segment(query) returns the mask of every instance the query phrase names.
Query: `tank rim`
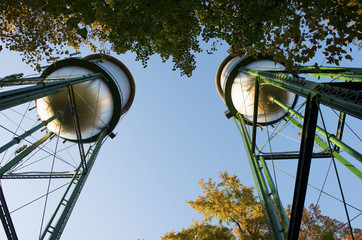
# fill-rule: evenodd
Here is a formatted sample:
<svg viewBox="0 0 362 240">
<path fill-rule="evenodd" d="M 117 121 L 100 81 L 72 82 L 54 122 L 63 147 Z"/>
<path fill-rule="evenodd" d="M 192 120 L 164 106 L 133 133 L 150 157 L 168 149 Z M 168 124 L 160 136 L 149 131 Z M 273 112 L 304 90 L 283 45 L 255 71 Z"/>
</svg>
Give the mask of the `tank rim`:
<svg viewBox="0 0 362 240">
<path fill-rule="evenodd" d="M 109 55 L 99 53 L 97 54 L 92 54 L 85 57 L 82 59 L 87 60 L 104 59 L 109 61 L 113 63 L 119 67 L 126 75 L 130 84 L 130 95 L 128 100 L 123 108 L 123 111 L 126 112 L 129 110 L 134 100 L 136 88 L 134 79 L 131 73 L 127 67 L 119 60 Z"/>
<path fill-rule="evenodd" d="M 237 57 L 238 56 L 228 55 L 221 63 L 218 68 L 217 71 L 215 80 L 216 84 L 217 92 L 218 90 L 219 95 L 223 98 L 224 93 L 223 92 L 221 85 L 221 74 L 225 67 L 233 58 Z"/>
<path fill-rule="evenodd" d="M 240 57 L 241 56 L 234 56 L 230 55 L 224 59 L 219 68 L 216 77 L 216 83 L 218 90 L 219 94 L 222 93 L 222 97 L 232 116 L 234 116 L 238 113 L 241 115 L 247 125 L 253 125 L 252 121 L 246 118 L 240 113 L 237 110 L 234 106 L 231 96 L 231 90 L 232 84 L 234 80 L 238 73 L 238 69 L 251 63 L 260 60 L 270 60 L 275 61 L 272 56 L 264 56 L 260 54 L 255 57 L 249 55 L 245 55 L 240 58 L 244 58 L 232 69 L 229 75 L 235 75 L 233 81 L 226 81 L 225 88 L 225 92 L 222 91 L 220 82 L 221 78 L 221 74 L 223 70 L 227 64 L 229 62 L 236 57 Z M 290 113 L 286 112 L 282 116 L 272 121 L 265 122 L 261 123 L 256 123 L 261 126 L 265 126 L 274 124 L 278 122 Z M 294 100 L 290 108 L 294 108 L 298 100 L 298 95 L 295 94 Z M 295 77 L 298 76 L 295 74 L 291 74 Z M 280 63 L 281 64 L 284 66 L 284 64 Z"/>
<path fill-rule="evenodd" d="M 41 77 L 45 78 L 55 71 L 61 68 L 73 66 L 82 67 L 92 71 L 96 73 L 101 73 L 105 79 L 104 81 L 109 88 L 112 94 L 112 98 L 114 106 L 114 110 L 110 121 L 108 125 L 106 134 L 109 135 L 114 129 L 118 123 L 122 114 L 121 101 L 121 97 L 116 84 L 113 80 L 111 76 L 102 68 L 96 64 L 91 62 L 87 60 L 76 58 L 68 58 L 56 62 L 51 65 L 45 69 L 41 75 Z M 88 143 L 96 141 L 103 132 L 97 134 L 88 138 L 82 139 L 82 143 Z M 65 139 L 72 142 L 77 142 L 77 140 L 62 137 Z"/>
</svg>

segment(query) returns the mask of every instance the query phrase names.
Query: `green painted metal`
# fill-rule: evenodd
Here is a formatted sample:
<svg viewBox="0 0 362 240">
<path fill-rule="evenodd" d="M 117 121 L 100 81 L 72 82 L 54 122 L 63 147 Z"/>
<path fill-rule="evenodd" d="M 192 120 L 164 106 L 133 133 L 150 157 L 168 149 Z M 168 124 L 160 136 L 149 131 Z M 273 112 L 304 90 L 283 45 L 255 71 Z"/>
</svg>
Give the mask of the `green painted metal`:
<svg viewBox="0 0 362 240">
<path fill-rule="evenodd" d="M 297 95 L 311 99 L 310 104 L 312 110 L 308 111 L 311 117 L 307 120 L 314 120 L 309 124 L 305 124 L 306 129 L 303 135 L 304 142 L 301 146 L 302 159 L 309 159 L 309 164 L 312 157 L 330 157 L 333 155 L 360 178 L 362 173 L 352 165 L 336 151 L 331 152 L 327 152 L 328 147 L 324 141 L 314 134 L 317 131 L 330 140 L 337 146 L 348 153 L 361 162 L 362 162 L 362 155 L 341 141 L 339 136 L 335 136 L 325 131 L 316 125 L 317 116 L 319 103 L 328 106 L 357 118 L 362 119 L 362 96 L 361 91 L 362 69 L 342 68 L 326 68 L 322 67 L 317 70 L 313 67 L 303 67 L 297 70 L 303 73 L 315 76 L 331 78 L 337 77 L 341 80 L 355 81 L 355 83 L 350 82 L 344 83 L 323 83 L 308 81 L 303 78 L 291 77 L 276 73 L 286 73 L 286 71 L 265 72 L 252 69 L 240 68 L 231 72 L 225 84 L 224 99 L 229 111 L 227 115 L 229 117 L 233 116 L 236 124 L 242 136 L 256 186 L 264 207 L 272 229 L 273 235 L 280 230 L 273 221 L 273 218 L 278 221 L 273 212 L 273 207 L 270 203 L 271 199 L 268 195 L 268 187 L 265 180 L 267 180 L 271 192 L 269 194 L 273 194 L 273 200 L 280 201 L 266 164 L 265 159 L 260 156 L 255 156 L 254 152 L 256 136 L 256 114 L 253 119 L 254 119 L 252 126 L 252 139 L 250 140 L 243 118 L 233 106 L 230 94 L 233 80 L 240 71 L 256 77 L 262 77 L 264 84 L 270 84 L 279 88 L 284 89 Z M 300 195 L 300 197 L 294 197 L 293 203 L 294 213 L 293 224 L 288 226 L 288 220 L 282 206 L 276 203 L 279 214 L 283 221 L 283 226 L 288 232 L 288 239 L 294 239 L 299 233 L 299 223 L 304 203 L 305 196 Z M 310 165 L 306 166 L 301 159 L 300 154 L 295 154 L 299 157 L 298 170 L 299 179 L 298 188 L 293 194 L 305 193 Z M 313 153 L 313 145 L 314 141 L 327 151 L 321 153 Z M 288 112 L 295 114 L 292 109 L 285 108 Z M 257 104 L 254 104 L 254 114 L 256 113 Z M 299 113 L 296 118 L 304 119 Z M 313 130 L 313 137 L 309 134 Z M 257 97 L 254 102 L 258 102 Z M 259 157 L 259 161 L 255 158 Z M 263 168 L 264 175 L 261 170 Z"/>
<path fill-rule="evenodd" d="M 309 73 L 307 74 L 313 77 L 323 78 L 327 78 L 336 79 L 343 81 L 341 80 L 347 81 L 362 82 L 362 76 L 351 75 L 345 74 L 339 74 L 321 73 Z"/>
<path fill-rule="evenodd" d="M 321 189 L 314 186 L 310 184 L 308 184 L 308 186 L 324 194 L 329 197 L 333 198 L 335 200 L 341 202 L 339 203 L 343 203 L 344 202 L 340 199 L 326 192 Z M 273 167 L 277 170 L 281 172 L 290 177 L 295 179 L 295 176 L 292 175 L 287 172 L 284 171 L 276 167 Z M 354 209 L 359 212 L 362 212 L 362 210 L 348 203 L 346 203 L 347 206 Z M 268 163 L 266 164 L 272 167 L 272 165 Z"/>
<path fill-rule="evenodd" d="M 279 197 L 272 179 L 269 172 L 268 168 L 265 163 L 265 160 L 260 156 L 262 167 L 260 167 L 255 155 L 257 126 L 258 109 L 259 97 L 259 89 L 260 77 L 255 77 L 254 88 L 255 93 L 254 98 L 254 110 L 253 114 L 252 137 L 250 147 L 251 151 L 249 152 L 247 151 L 253 159 L 254 167 L 256 166 L 258 170 L 263 169 L 264 173 L 264 177 L 261 173 L 257 173 L 261 178 L 265 177 L 269 185 L 270 191 L 273 195 L 274 200 L 277 207 L 280 215 L 282 219 L 283 227 L 283 232 L 288 232 L 289 225 L 289 221 L 286 215 L 283 207 Z M 267 197 L 268 191 L 265 182 L 265 178 L 261 184 L 264 187 L 261 187 L 263 194 L 263 198 Z M 279 227 L 277 223 L 272 223 L 274 229 Z M 246 142 L 248 137 L 249 136 L 244 136 Z M 269 203 L 266 203 L 266 206 L 271 207 Z M 248 132 L 243 131 L 244 135 Z M 277 236 L 279 234 L 275 233 L 273 234 Z M 272 218 L 275 220 L 278 218 Z M 281 232 L 278 229 L 277 232 Z M 271 210 L 267 210 L 268 212 Z"/>
<path fill-rule="evenodd" d="M 102 74 L 90 74 L 84 76 L 72 78 L 65 80 L 53 82 L 46 82 L 32 86 L 19 89 L 10 90 L 2 93 L 0 93 L 0 110 L 2 110 L 30 101 L 40 98 L 58 93 L 65 87 L 92 80 L 98 79 L 98 78 L 102 77 Z"/>
<path fill-rule="evenodd" d="M 274 200 L 281 218 L 284 230 L 284 232 L 288 232 L 289 228 L 289 220 L 286 214 L 283 206 L 281 201 L 277 190 L 275 186 L 268 168 L 264 159 L 262 156 L 259 156 L 259 159 L 262 165 L 262 168 L 264 172 L 264 176 L 265 175 L 268 182 L 269 187 L 273 195 Z"/>
<path fill-rule="evenodd" d="M 39 124 L 15 138 L 7 143 L 1 147 L 0 148 L 0 153 L 4 152 L 6 150 L 12 146 L 19 143 L 22 140 L 29 136 L 33 133 L 45 126 L 50 122 L 60 117 L 61 115 L 59 112 L 48 119 Z"/>
<path fill-rule="evenodd" d="M 283 73 L 288 73 L 307 74 L 314 77 L 326 78 L 330 78 L 334 79 L 351 81 L 360 82 L 362 82 L 362 68 L 339 67 L 318 67 L 318 69 L 317 69 L 313 66 L 302 66 L 301 68 L 290 71 L 291 72 L 285 70 L 283 71 L 278 70 L 274 72 Z M 274 71 L 269 71 L 272 72 Z"/>
<path fill-rule="evenodd" d="M 358 152 L 349 146 L 344 143 L 336 137 L 336 136 L 329 133 L 322 129 L 321 127 L 317 126 L 316 131 L 336 145 L 349 154 L 357 160 L 361 162 L 362 164 L 362 154 Z M 299 119 L 304 121 L 304 117 L 302 116 L 294 110 L 290 108 L 281 102 L 276 99 L 273 99 L 274 103 L 278 104 L 278 105 L 286 110 L 294 116 L 298 118 Z"/>
<path fill-rule="evenodd" d="M 285 239 L 282 227 L 281 227 L 279 222 L 277 213 L 274 206 L 272 199 L 270 197 L 270 192 L 267 185 L 265 178 L 261 170 L 262 169 L 255 155 L 251 151 L 251 141 L 244 122 L 242 117 L 239 113 L 237 116 L 238 122 L 235 117 L 233 118 L 241 134 L 247 154 L 249 161 L 250 166 L 252 171 L 259 195 L 260 199 L 261 199 L 263 208 L 266 212 L 265 216 L 270 229 L 269 228 L 270 233 L 274 236 L 274 239 Z"/>
<path fill-rule="evenodd" d="M 50 132 L 48 133 L 36 142 L 30 146 L 20 153 L 6 164 L 2 167 L 0 169 L 0 177 L 3 175 L 17 164 L 25 157 L 38 147 L 49 138 L 53 135 L 53 132 Z"/>
<path fill-rule="evenodd" d="M 339 116 L 337 129 L 336 134 L 337 139 L 342 140 L 342 137 L 345 124 L 346 116 L 347 115 L 343 112 L 340 112 Z M 338 152 L 340 148 L 336 145 L 334 145 L 334 150 Z"/>
<path fill-rule="evenodd" d="M 299 154 L 262 154 L 258 156 L 262 156 L 264 159 L 265 160 L 284 160 L 293 159 L 297 159 L 299 158 Z M 312 154 L 312 158 L 330 158 L 332 154 L 323 152 L 324 153 L 314 153 Z"/>
<path fill-rule="evenodd" d="M 315 67 L 311 66 L 305 66 L 300 69 L 302 73 L 306 73 L 311 76 L 325 78 L 331 78 L 341 80 L 354 81 L 358 82 L 362 82 L 362 69 L 360 68 L 335 67 L 319 67 L 319 70 L 315 69 Z"/>
<path fill-rule="evenodd" d="M 87 152 L 86 156 L 89 157 L 87 163 L 87 171 L 84 171 L 79 174 L 81 167 L 81 163 L 77 170 L 67 188 L 63 196 L 56 209 L 44 230 L 40 239 L 44 239 L 49 236 L 49 240 L 59 239 L 63 231 L 68 219 L 77 200 L 90 172 L 95 161 L 99 151 L 107 134 L 108 129 L 104 129 L 104 130 L 93 147 L 90 147 Z"/>
<path fill-rule="evenodd" d="M 334 157 L 348 169 L 359 178 L 362 180 L 362 172 L 358 169 L 352 164 L 342 156 L 336 151 L 332 149 L 329 148 L 328 144 L 323 141 L 317 134 L 315 137 L 315 142 L 326 151 L 330 151 Z M 287 116 L 288 119 L 296 126 L 301 129 L 302 129 L 303 125 L 290 116 Z"/>
<path fill-rule="evenodd" d="M 45 239 L 46 236 L 53 234 L 54 227 L 51 226 L 51 225 L 59 213 L 59 212 L 63 206 L 64 207 L 67 202 L 67 200 L 66 199 L 73 186 L 76 184 L 77 178 L 78 180 L 80 175 L 79 172 L 80 171 L 79 167 L 73 175 L 72 178 L 67 187 L 67 188 L 64 193 L 61 200 L 57 206 L 53 214 L 44 230 L 40 239 Z"/>
<path fill-rule="evenodd" d="M 286 90 L 294 93 L 300 96 L 306 97 L 310 94 L 318 94 L 320 103 L 346 113 L 362 120 L 362 96 L 361 91 L 357 90 L 349 89 L 329 84 L 319 83 L 306 80 L 302 78 L 290 77 L 285 75 L 268 72 L 260 71 L 253 69 L 244 68 L 240 68 L 239 71 L 255 76 L 259 76 L 263 78 L 264 82 Z"/>
</svg>

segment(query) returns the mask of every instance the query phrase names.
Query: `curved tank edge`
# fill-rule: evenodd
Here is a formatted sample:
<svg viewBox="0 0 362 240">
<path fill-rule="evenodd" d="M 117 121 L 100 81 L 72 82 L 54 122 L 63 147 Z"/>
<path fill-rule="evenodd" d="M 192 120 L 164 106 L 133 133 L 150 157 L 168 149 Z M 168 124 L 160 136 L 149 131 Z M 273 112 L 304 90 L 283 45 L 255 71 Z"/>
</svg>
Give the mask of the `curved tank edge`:
<svg viewBox="0 0 362 240">
<path fill-rule="evenodd" d="M 221 81 L 221 74 L 225 67 L 233 58 L 237 57 L 239 56 L 228 55 L 221 63 L 218 68 L 216 74 L 215 80 L 216 86 L 218 92 L 221 97 L 222 99 L 223 97 L 223 92 L 220 81 Z"/>
<path fill-rule="evenodd" d="M 123 112 L 122 115 L 127 112 L 130 108 L 134 100 L 136 88 L 134 79 L 131 73 L 125 64 L 124 64 L 119 60 L 109 55 L 99 53 L 97 54 L 92 54 L 87 56 L 82 59 L 87 60 L 105 59 L 113 63 L 122 69 L 126 75 L 129 81 L 131 90 L 129 98 L 127 102 L 123 108 Z"/>
<path fill-rule="evenodd" d="M 58 69 L 68 66 L 79 66 L 84 67 L 88 69 L 92 69 L 94 67 L 98 69 L 104 75 L 108 76 L 107 72 L 100 66 L 88 60 L 97 58 L 100 56 L 104 58 L 106 55 L 108 60 L 120 67 L 121 69 L 126 75 L 129 81 L 131 90 L 129 98 L 126 105 L 122 109 L 117 112 L 108 125 L 109 127 L 107 131 L 108 136 L 114 129 L 118 123 L 121 119 L 122 115 L 125 115 L 130 108 L 133 102 L 135 95 L 135 82 L 133 77 L 131 73 L 127 67 L 123 63 L 117 59 L 108 55 L 102 54 L 93 54 L 81 59 L 79 58 L 68 58 L 55 62 L 47 67 L 41 74 L 41 77 L 45 78 Z M 88 138 L 82 140 L 83 143 L 90 143 L 96 141 L 102 132 Z M 75 142 L 78 140 L 63 138 L 68 141 Z M 93 66 L 89 68 L 89 65 Z"/>
<path fill-rule="evenodd" d="M 216 77 L 215 76 L 216 86 L 217 90 L 220 96 L 225 103 L 227 105 L 224 92 L 222 89 L 221 84 L 221 75 L 227 64 L 232 61 L 235 57 L 245 58 L 242 62 L 247 64 L 258 60 L 271 60 L 275 61 L 272 56 L 264 56 L 260 54 L 255 57 L 247 54 L 246 54 L 242 56 L 233 55 L 229 55 L 222 61 L 217 70 Z M 264 123 L 258 123 L 258 125 L 265 126 L 274 124 L 278 122 L 290 113 L 286 112 L 284 115 L 277 119 L 276 120 Z M 291 106 L 289 107 L 294 108 L 297 103 L 298 99 L 298 95 L 295 94 L 295 97 L 293 102 Z M 241 115 L 245 121 L 246 125 L 253 125 L 253 123 Z M 239 62 L 233 69 L 241 63 Z M 235 108 L 234 112 L 238 112 Z M 293 76 L 298 76 L 295 74 L 293 74 Z"/>
</svg>

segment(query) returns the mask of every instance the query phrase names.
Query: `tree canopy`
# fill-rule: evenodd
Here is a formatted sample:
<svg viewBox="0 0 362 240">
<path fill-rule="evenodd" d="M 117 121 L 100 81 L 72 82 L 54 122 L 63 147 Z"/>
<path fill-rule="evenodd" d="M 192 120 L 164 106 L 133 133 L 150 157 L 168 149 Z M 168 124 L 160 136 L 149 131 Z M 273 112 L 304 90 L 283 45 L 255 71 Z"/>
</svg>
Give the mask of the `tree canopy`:
<svg viewBox="0 0 362 240">
<path fill-rule="evenodd" d="M 202 234 L 218 234 L 219 238 L 205 238 L 209 239 L 270 239 L 266 221 L 263 215 L 262 207 L 258 200 L 254 195 L 254 188 L 243 185 L 235 175 L 229 175 L 226 171 L 219 174 L 221 182 L 217 184 L 210 179 L 206 182 L 200 180 L 199 184 L 203 191 L 203 195 L 197 197 L 196 201 L 187 201 L 188 204 L 204 216 L 204 221 L 200 222 L 195 221 L 193 225 L 179 232 L 173 231 L 164 235 L 162 239 L 166 240 L 179 239 L 201 239 Z M 301 239 L 334 239 L 351 239 L 349 229 L 345 224 L 322 214 L 318 206 L 312 204 L 308 209 L 304 209 L 300 234 Z M 362 230 L 355 227 L 354 232 L 355 239 L 362 239 Z M 211 225 L 211 221 L 219 220 L 219 225 Z M 290 206 L 286 213 L 290 215 Z M 230 237 L 231 232 L 234 234 Z"/>
<path fill-rule="evenodd" d="M 187 228 L 188 229 L 183 229 L 179 232 L 173 231 L 167 234 L 163 237 L 160 238 L 163 240 L 180 240 L 178 239 L 187 240 L 192 240 L 196 239 L 201 240 L 208 240 L 212 239 L 225 240 L 232 240 L 236 239 L 234 235 L 232 233 L 231 229 L 228 228 L 223 226 L 219 226 L 211 225 L 210 223 L 194 221 L 194 224 Z"/>
<path fill-rule="evenodd" d="M 290 66 L 307 62 L 315 55 L 318 50 L 324 54 L 328 63 L 337 64 L 343 58 L 352 60 L 350 44 L 361 45 L 361 3 L 357 0 L 320 0 L 300 1 L 288 0 L 276 1 L 262 0 L 258 1 L 234 0 L 167 0 L 163 1 L 137 0 L 126 1 L 118 0 L 91 0 L 77 1 L 55 0 L 2 0 L 0 4 L 0 49 L 5 48 L 21 52 L 24 56 L 24 60 L 34 64 L 42 58 L 65 53 L 64 46 L 71 46 L 77 49 L 82 44 L 88 45 L 94 51 L 114 50 L 118 55 L 130 51 L 136 53 L 136 59 L 141 61 L 146 66 L 148 58 L 154 54 L 159 54 L 163 61 L 172 59 L 175 69 L 179 69 L 181 73 L 190 76 L 196 65 L 195 53 L 202 51 L 200 41 L 212 42 L 211 50 L 216 50 L 218 41 L 225 41 L 230 47 L 230 54 L 241 55 L 247 53 L 253 55 L 259 53 L 274 56 L 275 60 L 285 63 Z"/>
</svg>

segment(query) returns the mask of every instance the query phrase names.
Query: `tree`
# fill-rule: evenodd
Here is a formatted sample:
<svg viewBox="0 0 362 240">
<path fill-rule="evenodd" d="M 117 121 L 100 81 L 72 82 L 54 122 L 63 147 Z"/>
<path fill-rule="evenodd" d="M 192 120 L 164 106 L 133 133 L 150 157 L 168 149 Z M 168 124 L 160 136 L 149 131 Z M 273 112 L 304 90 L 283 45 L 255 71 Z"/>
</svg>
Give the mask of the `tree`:
<svg viewBox="0 0 362 240">
<path fill-rule="evenodd" d="M 182 238 L 182 236 L 196 236 L 195 232 L 203 232 L 205 228 L 212 229 L 210 221 L 215 220 L 219 220 L 219 226 L 213 226 L 225 235 L 229 233 L 225 230 L 221 231 L 224 227 L 224 223 L 232 229 L 236 239 L 270 239 L 266 221 L 263 215 L 262 206 L 254 195 L 254 188 L 243 185 L 235 175 L 229 175 L 226 171 L 218 174 L 222 181 L 217 184 L 210 179 L 207 183 L 201 179 L 199 184 L 203 191 L 203 196 L 198 196 L 195 201 L 187 201 L 188 204 L 204 216 L 205 220 L 200 224 L 197 223 L 179 232 L 174 231 L 166 234 L 163 239 L 192 239 L 190 238 Z M 349 228 L 342 223 L 321 214 L 319 207 L 312 204 L 308 209 L 304 209 L 300 234 L 303 239 L 350 239 L 350 235 Z M 360 239 L 362 236 L 362 230 L 355 227 L 354 232 L 355 239 Z M 290 215 L 290 205 L 286 213 Z"/>
<path fill-rule="evenodd" d="M 258 1 L 217 0 L 204 2 L 200 15 L 201 23 L 205 28 L 203 32 L 204 39 L 217 38 L 225 40 L 231 47 L 231 54 L 242 55 L 247 52 L 252 55 L 260 54 L 273 56 L 276 61 L 285 63 L 289 68 L 295 63 L 305 63 L 315 56 L 318 50 L 322 51 L 329 63 L 338 65 L 343 57 L 352 60 L 351 56 L 346 52 L 350 50 L 350 44 L 361 44 L 362 31 L 361 14 L 361 2 L 354 0 L 292 1 L 272 1 L 264 0 Z"/>
<path fill-rule="evenodd" d="M 286 0 L 276 1 L 262 0 L 258 1 L 236 0 L 168 0 L 162 1 L 140 0 L 125 1 L 119 0 L 91 0 L 77 1 L 55 0 L 2 0 L 0 4 L 0 38 L 2 42 L 0 51 L 3 47 L 24 53 L 24 60 L 34 63 L 45 56 L 52 56 L 63 53 L 62 48 L 67 45 L 77 48 L 82 44 L 86 44 L 94 51 L 114 50 L 118 55 L 130 51 L 137 53 L 136 59 L 142 61 L 145 67 L 150 56 L 158 53 L 164 62 L 171 58 L 175 69 L 180 69 L 182 74 L 190 76 L 195 68 L 195 53 L 202 51 L 199 41 L 213 41 L 212 50 L 217 49 L 217 42 L 224 41 L 230 45 L 230 53 L 236 55 L 250 54 L 254 56 L 258 53 L 274 56 L 275 61 L 284 62 L 290 68 L 294 63 L 298 64 L 308 62 L 319 50 L 325 55 L 328 63 L 338 64 L 343 57 L 352 61 L 350 44 L 361 45 L 361 3 L 357 0 L 317 0 L 304 1 Z"/>
<path fill-rule="evenodd" d="M 195 223 L 188 228 L 187 229 L 183 229 L 179 232 L 174 231 L 169 233 L 165 234 L 166 235 L 160 238 L 163 240 L 192 240 L 196 239 L 201 240 L 208 240 L 212 239 L 225 240 L 231 240 L 235 239 L 235 236 L 234 236 L 229 228 L 222 226 L 218 226 L 212 225 L 208 223 L 202 222 L 200 223 L 196 221 L 193 222 Z"/>
<path fill-rule="evenodd" d="M 34 63 L 44 56 L 52 56 L 65 53 L 62 49 L 67 45 L 77 49 L 80 45 L 85 44 L 95 51 L 109 50 L 105 45 L 110 43 L 112 50 L 119 54 L 131 51 L 136 53 L 136 59 L 142 61 L 145 66 L 150 56 L 156 53 L 160 55 L 164 62 L 171 57 L 175 68 L 181 69 L 182 74 L 191 75 L 196 63 L 193 52 L 200 52 L 198 38 L 201 28 L 195 12 L 197 2 L 192 0 L 177 1 L 171 0 L 160 1 L 142 0 L 123 1 L 119 0 L 90 0 L 78 1 L 56 0 L 29 0 L 25 1 L 13 0 L 5 0 L 0 2 L 0 38 L 7 49 L 23 52 L 25 61 Z"/>
<path fill-rule="evenodd" d="M 242 239 L 269 239 L 267 227 L 262 211 L 261 207 L 253 193 L 253 187 L 249 188 L 241 184 L 235 175 L 228 175 L 226 171 L 219 175 L 222 180 L 218 185 L 210 179 L 207 183 L 200 179 L 199 184 L 203 191 L 204 196 L 200 196 L 194 201 L 188 201 L 191 207 L 203 215 L 206 221 L 210 221 L 215 218 L 216 219 L 227 224 L 235 224 L 235 229 Z"/>
<path fill-rule="evenodd" d="M 332 219 L 327 216 L 322 215 L 320 209 L 318 205 L 311 204 L 308 209 L 303 209 L 303 214 L 302 221 L 299 238 L 308 240 L 319 239 L 352 239 L 351 236 L 350 231 L 346 224 L 336 220 L 337 219 Z M 362 230 L 358 228 L 354 228 L 353 233 L 355 239 L 362 239 Z M 290 217 L 291 210 L 291 206 L 288 206 L 287 213 Z"/>
</svg>

